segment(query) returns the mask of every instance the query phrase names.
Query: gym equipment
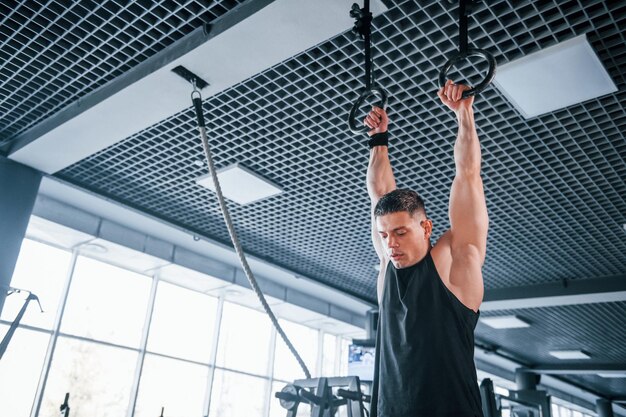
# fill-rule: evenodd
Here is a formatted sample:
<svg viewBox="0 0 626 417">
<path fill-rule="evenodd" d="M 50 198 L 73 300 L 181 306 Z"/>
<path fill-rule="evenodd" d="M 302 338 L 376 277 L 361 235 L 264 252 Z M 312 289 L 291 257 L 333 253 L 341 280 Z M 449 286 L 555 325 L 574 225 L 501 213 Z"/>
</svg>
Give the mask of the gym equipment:
<svg viewBox="0 0 626 417">
<path fill-rule="evenodd" d="M 363 404 L 370 402 L 371 396 L 362 393 L 359 377 L 351 376 L 352 377 L 313 378 L 297 380 L 292 384 L 288 384 L 280 391 L 275 393 L 275 397 L 279 399 L 281 406 L 287 410 L 287 417 L 296 417 L 299 404 L 304 403 L 311 405 L 311 417 L 332 417 L 336 415 L 339 407 L 346 405 L 348 417 L 363 417 L 370 414 Z M 334 395 L 333 388 L 338 388 Z"/>
<path fill-rule="evenodd" d="M 472 48 L 468 48 L 468 17 L 472 7 L 479 1 L 477 0 L 459 0 L 459 51 L 448 59 L 439 74 L 439 83 L 440 87 L 444 87 L 449 70 L 457 63 L 469 57 L 481 57 L 488 61 L 489 67 L 487 74 L 481 83 L 462 93 L 462 98 L 465 99 L 481 92 L 489 85 L 495 76 L 496 70 L 496 62 L 494 57 L 485 50 Z M 447 4 L 454 4 L 455 1 L 447 0 Z"/>
<path fill-rule="evenodd" d="M 70 409 L 69 402 L 68 404 L 69 398 L 69 393 L 66 393 L 64 403 L 60 406 L 61 416 L 62 417 L 69 417 Z"/>
<path fill-rule="evenodd" d="M 203 147 L 208 166 L 215 188 L 221 210 L 232 242 L 246 276 L 252 288 L 255 292 L 265 311 L 268 315 L 277 331 L 299 364 L 307 378 L 311 378 L 311 375 L 303 360 L 287 337 L 269 306 L 249 266 L 238 238 L 237 237 L 221 188 L 210 150 L 206 131 L 206 127 L 202 105 L 202 97 L 198 87 L 200 84 L 209 85 L 195 74 L 183 67 L 177 69 L 176 73 L 193 84 L 193 89 L 191 96 L 193 106 L 195 111 Z"/>
<path fill-rule="evenodd" d="M 484 378 L 480 385 L 480 392 L 482 403 L 483 413 L 484 417 L 500 417 L 499 411 L 497 407 L 493 383 L 490 378 Z"/>
<path fill-rule="evenodd" d="M 7 333 L 0 344 L 0 360 L 5 352 L 11 339 L 13 336 L 21 320 L 25 313 L 30 301 L 35 300 L 39 305 L 39 307 L 42 313 L 44 312 L 42 308 L 38 297 L 33 293 L 29 291 L 10 287 L 7 292 L 7 296 L 16 293 L 26 292 L 29 294 L 24 303 L 22 307 L 14 320 L 11 325 Z"/>
<path fill-rule="evenodd" d="M 508 410 L 511 417 L 551 417 L 551 402 L 550 397 L 545 391 L 531 390 L 524 390 L 510 391 L 508 396 L 494 393 L 493 382 L 487 378 L 481 382 L 480 389 L 484 417 L 501 417 L 503 410 Z"/>
<path fill-rule="evenodd" d="M 362 9 L 354 2 L 350 11 L 350 16 L 356 19 L 355 25 L 351 31 L 364 40 L 365 86 L 357 100 L 352 106 L 349 117 L 349 127 L 351 132 L 355 134 L 368 132 L 369 128 L 356 120 L 357 112 L 367 98 L 374 97 L 379 98 L 378 107 L 386 108 L 388 100 L 388 96 L 385 90 L 375 84 L 371 53 L 371 28 L 372 16 L 369 5 L 371 0 L 364 0 L 364 6 Z"/>
</svg>

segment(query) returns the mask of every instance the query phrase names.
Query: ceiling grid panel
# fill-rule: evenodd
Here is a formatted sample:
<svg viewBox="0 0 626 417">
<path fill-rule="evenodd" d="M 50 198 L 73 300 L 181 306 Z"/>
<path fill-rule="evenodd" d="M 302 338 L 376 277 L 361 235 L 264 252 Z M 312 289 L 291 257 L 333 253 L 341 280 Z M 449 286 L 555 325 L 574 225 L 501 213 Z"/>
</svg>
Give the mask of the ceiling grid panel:
<svg viewBox="0 0 626 417">
<path fill-rule="evenodd" d="M 244 0 L 186 0 L 181 2 L 140 0 L 130 2 L 117 0 L 72 2 L 69 6 L 64 1 L 20 1 L 15 8 L 6 3 L 0 4 L 0 14 L 5 16 L 0 27 L 0 149 L 18 135 L 82 97 L 94 91 L 181 38 L 204 23 L 208 23 L 242 3 Z"/>
<path fill-rule="evenodd" d="M 204 102 L 219 167 L 239 162 L 278 183 L 287 191 L 283 196 L 248 207 L 233 207 L 245 245 L 250 251 L 372 301 L 376 262 L 367 231 L 367 197 L 363 184 L 368 155 L 362 140 L 345 132 L 345 116 L 362 77 L 360 44 L 347 32 L 271 68 Z M 624 143 L 617 138 L 624 130 L 625 117 L 620 92 L 529 120 L 523 119 L 497 89 L 491 87 L 476 99 L 477 123 L 483 147 L 483 173 L 491 221 L 488 257 L 484 271 L 487 288 L 620 274 L 626 270 L 620 217 L 625 205 Z M 446 55 L 456 50 L 457 27 L 453 11 L 438 2 L 417 3 L 406 0 L 375 19 L 376 66 L 379 83 L 389 90 L 393 137 L 392 158 L 399 185 L 418 189 L 424 196 L 438 236 L 448 227 L 447 208 L 449 187 L 454 173 L 452 147 L 457 128 L 451 116 L 437 103 L 435 78 Z M 194 180 L 205 171 L 196 164 L 203 159 L 191 111 L 185 111 L 61 172 L 60 177 L 111 196 L 227 243 L 228 238 L 211 193 L 196 187 Z M 571 5 L 499 2 L 477 8 L 470 25 L 470 40 L 493 52 L 502 63 L 581 34 L 575 29 L 585 30 L 601 56 L 608 53 L 597 40 L 607 37 L 592 31 L 594 23 L 605 30 L 618 30 L 613 14 L 620 15 L 599 2 Z M 338 249 L 325 236 L 338 226 L 346 233 Z M 485 66 L 473 61 L 460 70 L 478 72 Z M 283 241 L 273 241 L 274 228 L 280 227 Z M 623 89 L 623 77 L 613 77 L 619 84 Z"/>
<path fill-rule="evenodd" d="M 626 354 L 626 332 L 620 331 L 626 328 L 626 302 L 615 302 L 611 303 L 510 310 L 503 310 L 496 312 L 483 312 L 480 316 L 489 317 L 515 315 L 522 318 L 531 325 L 526 328 L 494 330 L 479 321 L 476 330 L 476 337 L 479 343 L 490 348 L 501 349 L 530 368 L 535 366 L 570 365 L 574 368 L 578 365 L 590 366 L 599 365 L 607 365 L 624 366 L 624 358 Z M 602 392 L 609 397 L 622 396 L 626 387 L 625 378 L 606 378 L 593 374 L 587 375 L 566 375 L 566 377 L 598 392 Z M 582 350 L 592 358 L 585 360 L 565 361 L 557 359 L 548 353 L 553 350 Z"/>
</svg>

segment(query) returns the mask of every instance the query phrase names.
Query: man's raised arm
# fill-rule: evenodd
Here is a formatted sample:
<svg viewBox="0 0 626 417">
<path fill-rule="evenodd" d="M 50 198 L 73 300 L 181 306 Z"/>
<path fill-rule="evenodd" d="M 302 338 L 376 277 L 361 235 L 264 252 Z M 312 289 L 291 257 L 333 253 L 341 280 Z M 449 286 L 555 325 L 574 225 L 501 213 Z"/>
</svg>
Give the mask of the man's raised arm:
<svg viewBox="0 0 626 417">
<path fill-rule="evenodd" d="M 475 126 L 473 107 L 474 98 L 461 99 L 461 94 L 470 87 L 463 85 L 455 85 L 452 81 L 448 81 L 438 94 L 442 102 L 455 112 L 459 126 L 458 136 L 454 146 L 454 154 L 456 169 L 456 175 L 453 181 L 450 197 L 449 212 L 451 227 L 451 244 L 452 261 L 450 273 L 450 283 L 459 289 L 465 304 L 477 311 L 483 299 L 484 289 L 481 269 L 485 258 L 488 227 L 488 217 L 481 173 L 481 150 Z"/>
<path fill-rule="evenodd" d="M 379 303 L 382 295 L 382 288 L 385 270 L 388 260 L 386 252 L 381 238 L 378 233 L 373 212 L 378 200 L 387 193 L 396 189 L 395 179 L 393 174 L 386 144 L 387 137 L 388 119 L 385 110 L 375 106 L 363 123 L 371 129 L 368 133 L 370 136 L 370 156 L 367 174 L 367 187 L 371 202 L 371 217 L 372 239 L 376 252 L 380 260 L 380 270 L 377 285 Z"/>
</svg>

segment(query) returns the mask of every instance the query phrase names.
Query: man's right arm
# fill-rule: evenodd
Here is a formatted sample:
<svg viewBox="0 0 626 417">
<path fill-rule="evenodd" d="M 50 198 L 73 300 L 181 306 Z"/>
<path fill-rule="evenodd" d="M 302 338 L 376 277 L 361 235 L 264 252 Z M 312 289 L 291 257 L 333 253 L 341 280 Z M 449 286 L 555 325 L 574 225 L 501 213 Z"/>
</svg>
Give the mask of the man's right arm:
<svg viewBox="0 0 626 417">
<path fill-rule="evenodd" d="M 371 202 L 371 224 L 372 240 L 377 254 L 380 260 L 380 270 L 377 283 L 377 291 L 379 303 L 381 301 L 383 288 L 385 271 L 388 263 L 388 259 L 383 242 L 377 230 L 374 215 L 374 209 L 380 198 L 387 193 L 396 189 L 396 184 L 389 158 L 387 146 L 373 146 L 370 151 L 370 156 L 367 174 L 367 187 Z M 363 123 L 372 129 L 367 133 L 371 136 L 387 131 L 388 121 L 387 116 L 385 111 L 379 108 L 374 108 Z"/>
</svg>

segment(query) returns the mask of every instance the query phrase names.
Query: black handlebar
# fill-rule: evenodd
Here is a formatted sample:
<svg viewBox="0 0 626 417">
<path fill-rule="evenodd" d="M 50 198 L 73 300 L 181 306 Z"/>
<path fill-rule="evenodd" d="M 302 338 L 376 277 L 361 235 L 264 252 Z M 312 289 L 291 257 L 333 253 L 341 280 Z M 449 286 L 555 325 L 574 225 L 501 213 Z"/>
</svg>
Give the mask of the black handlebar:
<svg viewBox="0 0 626 417">
<path fill-rule="evenodd" d="M 352 5 L 350 12 L 350 16 L 355 18 L 355 24 L 352 31 L 364 41 L 364 45 L 365 87 L 353 105 L 350 112 L 348 121 L 350 131 L 355 134 L 366 133 L 371 129 L 356 120 L 358 110 L 364 104 L 366 100 L 373 97 L 378 97 L 377 106 L 381 108 L 386 108 L 388 100 L 388 96 L 387 92 L 375 84 L 375 80 L 372 62 L 371 45 L 371 30 L 372 14 L 370 11 L 369 0 L 364 0 L 364 7 L 360 8 L 356 3 Z"/>
</svg>

